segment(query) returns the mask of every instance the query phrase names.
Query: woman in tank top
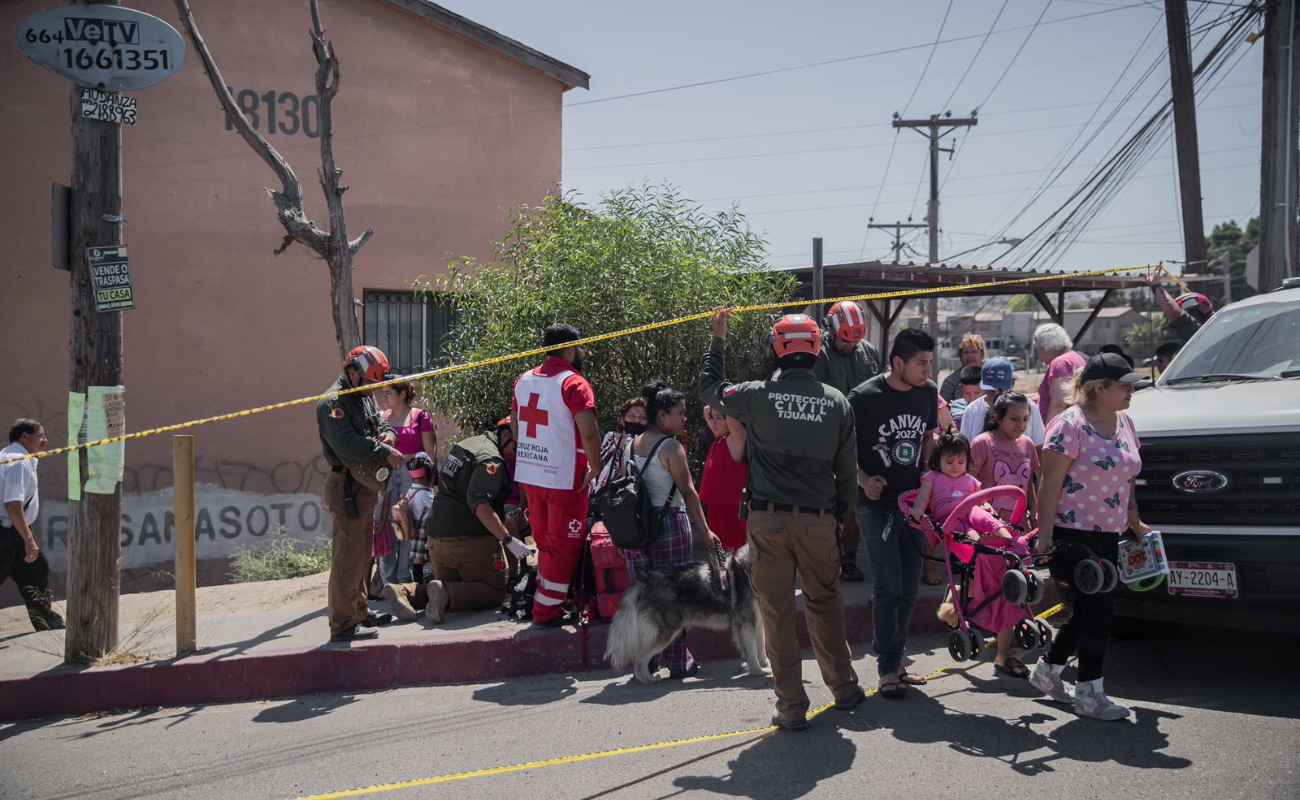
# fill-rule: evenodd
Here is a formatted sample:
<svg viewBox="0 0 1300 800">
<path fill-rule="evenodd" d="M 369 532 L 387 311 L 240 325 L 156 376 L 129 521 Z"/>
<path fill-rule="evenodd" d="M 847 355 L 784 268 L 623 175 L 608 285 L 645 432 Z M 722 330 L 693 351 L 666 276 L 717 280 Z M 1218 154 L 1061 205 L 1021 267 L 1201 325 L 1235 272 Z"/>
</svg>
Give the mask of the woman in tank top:
<svg viewBox="0 0 1300 800">
<path fill-rule="evenodd" d="M 654 566 L 686 563 L 692 560 L 693 550 L 691 520 L 695 522 L 702 546 L 712 549 L 720 546 L 719 540 L 711 531 L 690 474 L 685 449 L 677 437 L 686 432 L 685 396 L 658 380 L 646 384 L 641 393 L 646 402 L 647 430 L 633 439 L 627 455 L 641 474 L 656 509 L 667 506 L 662 534 L 650 548 L 623 550 L 631 580 L 637 580 Z M 671 679 L 690 677 L 698 672 L 699 665 L 688 650 L 685 630 L 662 653 L 660 664 L 668 666 Z M 649 458 L 650 453 L 664 438 L 668 440 Z"/>
</svg>

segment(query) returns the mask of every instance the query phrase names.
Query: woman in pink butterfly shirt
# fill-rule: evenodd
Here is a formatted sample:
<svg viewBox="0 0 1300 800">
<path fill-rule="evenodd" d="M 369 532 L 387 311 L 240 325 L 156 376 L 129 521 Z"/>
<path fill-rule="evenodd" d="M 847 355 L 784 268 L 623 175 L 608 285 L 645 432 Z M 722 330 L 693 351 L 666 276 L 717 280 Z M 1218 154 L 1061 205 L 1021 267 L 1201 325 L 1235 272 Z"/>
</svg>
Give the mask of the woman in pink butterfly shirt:
<svg viewBox="0 0 1300 800">
<path fill-rule="evenodd" d="M 1133 486 L 1142 466 L 1138 438 L 1132 420 L 1126 412 L 1133 394 L 1133 384 L 1142 379 L 1120 355 L 1105 352 L 1090 358 L 1075 380 L 1075 404 L 1049 422 L 1042 456 L 1043 476 L 1039 500 L 1039 550 L 1046 553 L 1056 542 L 1067 546 L 1054 553 L 1049 567 L 1056 580 L 1071 584 L 1076 563 L 1090 554 L 1113 561 L 1117 560 L 1120 536 L 1139 537 L 1150 530 L 1140 519 Z M 1103 690 L 1102 667 L 1114 604 L 1109 593 L 1084 594 L 1071 586 L 1072 612 L 1037 666 L 1029 682 L 1057 702 L 1072 703 L 1079 715 L 1106 720 L 1127 718 L 1128 710 L 1109 701 Z M 1063 684 L 1061 674 L 1068 659 L 1078 652 L 1078 680 L 1073 690 Z"/>
</svg>

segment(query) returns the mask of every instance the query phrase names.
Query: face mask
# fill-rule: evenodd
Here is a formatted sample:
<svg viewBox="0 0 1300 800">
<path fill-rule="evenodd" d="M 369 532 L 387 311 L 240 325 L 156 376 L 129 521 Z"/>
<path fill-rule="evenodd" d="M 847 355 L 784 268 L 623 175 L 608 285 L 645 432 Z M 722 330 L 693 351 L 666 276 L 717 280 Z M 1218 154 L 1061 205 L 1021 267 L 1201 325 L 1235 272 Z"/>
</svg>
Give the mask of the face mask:
<svg viewBox="0 0 1300 800">
<path fill-rule="evenodd" d="M 646 423 L 640 422 L 628 422 L 624 424 L 624 429 L 625 433 L 634 436 L 642 434 L 647 430 L 648 426 Z"/>
<path fill-rule="evenodd" d="M 577 355 L 571 365 L 575 372 L 582 373 L 583 358 L 581 355 Z"/>
</svg>

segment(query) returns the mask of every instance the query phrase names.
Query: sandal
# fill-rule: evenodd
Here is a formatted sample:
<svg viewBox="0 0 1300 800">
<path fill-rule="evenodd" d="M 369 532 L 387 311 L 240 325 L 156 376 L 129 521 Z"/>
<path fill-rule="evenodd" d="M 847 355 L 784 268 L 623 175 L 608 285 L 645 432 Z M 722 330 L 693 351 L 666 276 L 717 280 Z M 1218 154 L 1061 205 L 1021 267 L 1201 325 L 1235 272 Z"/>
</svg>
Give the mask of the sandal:
<svg viewBox="0 0 1300 800">
<path fill-rule="evenodd" d="M 905 692 L 905 687 L 897 678 L 891 679 L 882 677 L 877 689 L 877 693 L 883 697 L 894 698 L 902 697 Z"/>
<path fill-rule="evenodd" d="M 917 686 L 925 685 L 929 682 L 927 678 L 909 672 L 905 670 L 900 670 L 898 674 L 899 682 L 904 685 Z"/>
<path fill-rule="evenodd" d="M 1015 657 L 1009 657 L 1003 664 L 994 664 L 996 670 L 1009 677 L 1022 680 L 1028 680 L 1030 673 L 1027 667 Z"/>
</svg>

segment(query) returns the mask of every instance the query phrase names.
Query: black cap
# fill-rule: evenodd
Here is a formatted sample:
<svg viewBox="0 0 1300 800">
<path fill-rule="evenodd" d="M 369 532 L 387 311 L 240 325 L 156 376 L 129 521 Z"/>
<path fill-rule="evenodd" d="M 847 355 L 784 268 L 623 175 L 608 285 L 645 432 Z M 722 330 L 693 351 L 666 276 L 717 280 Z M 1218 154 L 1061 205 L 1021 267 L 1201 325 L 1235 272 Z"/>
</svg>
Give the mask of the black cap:
<svg viewBox="0 0 1300 800">
<path fill-rule="evenodd" d="M 1104 352 L 1096 355 L 1088 360 L 1082 372 L 1081 380 L 1085 383 L 1095 380 L 1108 379 L 1131 384 L 1143 380 L 1144 376 L 1134 371 L 1129 363 L 1120 355 L 1110 352 Z"/>
<path fill-rule="evenodd" d="M 1107 344 L 1099 348 L 1099 353 L 1113 353 L 1119 355 L 1127 361 L 1131 369 L 1135 363 L 1132 357 L 1125 353 L 1121 346 L 1117 344 Z"/>
</svg>

